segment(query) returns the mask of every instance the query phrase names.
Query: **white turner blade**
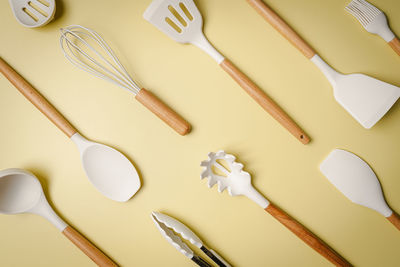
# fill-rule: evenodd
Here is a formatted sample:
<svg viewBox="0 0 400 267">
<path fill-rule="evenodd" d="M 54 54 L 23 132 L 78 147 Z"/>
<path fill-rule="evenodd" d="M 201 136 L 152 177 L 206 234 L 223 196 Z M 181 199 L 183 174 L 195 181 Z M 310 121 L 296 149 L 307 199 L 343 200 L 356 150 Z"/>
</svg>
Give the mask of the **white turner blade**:
<svg viewBox="0 0 400 267">
<path fill-rule="evenodd" d="M 382 214 L 383 216 L 388 217 L 392 215 L 392 211 L 388 206 L 384 198 L 380 184 L 375 174 L 368 164 L 352 153 L 342 150 L 336 149 L 330 153 L 320 166 L 321 171 L 335 187 L 354 203 L 373 209 Z"/>
<path fill-rule="evenodd" d="M 334 94 L 337 101 L 364 127 L 368 129 L 374 126 L 389 110 L 396 102 L 400 96 L 400 88 L 362 74 L 351 74 L 349 75 L 341 75 L 336 79 L 336 83 L 334 86 Z"/>
</svg>

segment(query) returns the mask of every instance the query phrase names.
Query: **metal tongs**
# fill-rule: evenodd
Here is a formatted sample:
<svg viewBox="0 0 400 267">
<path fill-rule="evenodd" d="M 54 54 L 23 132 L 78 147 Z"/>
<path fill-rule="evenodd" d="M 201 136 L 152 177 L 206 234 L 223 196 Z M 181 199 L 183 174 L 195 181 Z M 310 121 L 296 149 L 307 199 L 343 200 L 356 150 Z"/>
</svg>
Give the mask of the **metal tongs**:
<svg viewBox="0 0 400 267">
<path fill-rule="evenodd" d="M 207 248 L 196 234 L 185 225 L 173 218 L 167 215 L 157 212 L 152 212 L 152 218 L 155 224 L 161 233 L 170 244 L 187 257 L 193 261 L 197 264 L 202 267 L 213 267 L 203 259 L 203 258 L 196 254 L 182 241 L 181 237 L 194 245 L 199 248 L 213 261 L 220 267 L 231 267 L 221 256 L 211 249 Z"/>
</svg>

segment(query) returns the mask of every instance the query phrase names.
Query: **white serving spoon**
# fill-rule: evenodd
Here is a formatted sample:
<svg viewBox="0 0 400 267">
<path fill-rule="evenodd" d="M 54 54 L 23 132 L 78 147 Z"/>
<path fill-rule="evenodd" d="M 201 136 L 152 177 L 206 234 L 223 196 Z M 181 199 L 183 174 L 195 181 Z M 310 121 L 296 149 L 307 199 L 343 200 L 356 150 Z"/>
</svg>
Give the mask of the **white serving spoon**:
<svg viewBox="0 0 400 267">
<path fill-rule="evenodd" d="M 39 215 L 45 218 L 61 231 L 66 237 L 80 249 L 97 264 L 100 266 L 117 266 L 114 262 L 73 228 L 65 223 L 54 211 L 49 204 L 44 194 L 40 183 L 36 177 L 31 173 L 20 169 L 8 169 L 0 171 L 0 213 L 9 214 L 30 213 Z"/>
<path fill-rule="evenodd" d="M 14 15 L 19 23 L 26 27 L 33 28 L 43 26 L 47 24 L 54 18 L 56 7 L 55 0 L 9 0 L 10 5 L 12 9 Z"/>
<path fill-rule="evenodd" d="M 354 203 L 370 208 L 380 213 L 388 219 L 396 228 L 400 230 L 400 217 L 390 209 L 385 200 L 382 191 L 381 186 L 375 174 L 369 165 L 355 154 L 339 149 L 335 149 L 327 157 L 320 166 L 320 170 L 335 187 Z"/>
<path fill-rule="evenodd" d="M 111 199 L 122 202 L 129 200 L 138 190 L 141 184 L 137 171 L 129 160 L 122 154 L 113 148 L 97 143 L 88 140 L 81 136 L 75 128 L 37 91 L 21 76 L 4 61 L 0 57 L 0 70 L 9 81 L 33 104 L 45 115 L 76 144 L 80 152 L 84 169 L 90 181 L 102 194 Z"/>
</svg>

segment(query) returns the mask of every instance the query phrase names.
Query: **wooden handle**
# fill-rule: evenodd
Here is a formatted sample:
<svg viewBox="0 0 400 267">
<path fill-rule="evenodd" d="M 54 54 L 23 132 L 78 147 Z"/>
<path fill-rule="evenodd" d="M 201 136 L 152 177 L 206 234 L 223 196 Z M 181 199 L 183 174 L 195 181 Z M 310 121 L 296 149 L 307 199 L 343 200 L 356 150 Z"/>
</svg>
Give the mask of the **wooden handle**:
<svg viewBox="0 0 400 267">
<path fill-rule="evenodd" d="M 390 40 L 389 44 L 396 53 L 400 56 L 400 40 L 396 37 L 391 41 Z"/>
<path fill-rule="evenodd" d="M 96 247 L 78 232 L 73 228 L 71 226 L 67 226 L 62 233 L 73 243 L 84 253 L 91 259 L 99 266 L 108 266 L 106 267 L 115 266 L 119 266 L 115 263 Z"/>
<path fill-rule="evenodd" d="M 150 92 L 143 88 L 139 92 L 136 96 L 136 99 L 167 124 L 177 132 L 181 135 L 185 135 L 191 131 L 191 125 L 187 122 L 179 115 L 174 111 L 167 106 L 163 102 Z"/>
<path fill-rule="evenodd" d="M 258 13 L 266 20 L 279 32 L 289 41 L 296 47 L 309 59 L 310 59 L 316 54 L 314 50 L 282 19 L 272 10 L 261 0 L 247 0 L 252 7 L 255 8 Z"/>
<path fill-rule="evenodd" d="M 50 120 L 61 130 L 69 137 L 75 134 L 77 131 L 52 105 L 19 74 L 0 57 L 0 71 L 30 102 L 34 105 Z"/>
<path fill-rule="evenodd" d="M 307 244 L 324 257 L 332 263 L 337 266 L 353 266 L 343 258 L 331 248 L 302 225 L 288 215 L 283 211 L 278 208 L 271 203 L 265 210 L 273 216 Z"/>
<path fill-rule="evenodd" d="M 244 74 L 232 64 L 229 60 L 225 59 L 220 65 L 251 97 L 265 110 L 303 144 L 306 144 L 310 142 L 310 139 L 305 133 L 284 111 L 255 84 Z"/>
<path fill-rule="evenodd" d="M 393 213 L 390 217 L 387 217 L 388 220 L 399 230 L 400 230 L 400 216 L 398 215 L 394 212 Z"/>
</svg>

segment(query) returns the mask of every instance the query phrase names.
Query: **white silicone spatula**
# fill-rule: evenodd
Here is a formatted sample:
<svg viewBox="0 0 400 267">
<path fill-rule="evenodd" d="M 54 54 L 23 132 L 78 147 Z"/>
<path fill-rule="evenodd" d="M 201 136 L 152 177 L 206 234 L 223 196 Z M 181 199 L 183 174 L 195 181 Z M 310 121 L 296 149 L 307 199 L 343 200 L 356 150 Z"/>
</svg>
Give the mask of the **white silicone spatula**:
<svg viewBox="0 0 400 267">
<path fill-rule="evenodd" d="M 8 169 L 0 171 L 0 213 L 7 214 L 11 214 L 30 213 L 39 215 L 46 219 L 51 223 L 73 243 L 99 266 L 106 267 L 117 266 L 114 262 L 84 237 L 60 218 L 54 211 L 49 204 L 44 193 L 40 183 L 36 177 L 31 173 L 20 169 Z"/>
<path fill-rule="evenodd" d="M 76 144 L 80 152 L 84 169 L 90 181 L 96 188 L 100 192 L 107 197 L 113 200 L 123 202 L 128 200 L 139 190 L 141 183 L 137 171 L 130 161 L 120 152 L 108 146 L 88 140 L 79 134 L 77 130 L 35 89 L 20 75 L 10 66 L 6 62 L 0 58 L 0 71 L 19 91 L 61 130 Z"/>
<path fill-rule="evenodd" d="M 207 39 L 202 31 L 203 23 L 203 19 L 193 0 L 154 0 L 143 14 L 144 18 L 155 26 L 161 31 L 177 42 L 193 44 L 201 49 L 211 56 L 250 96 L 266 111 L 295 137 L 302 143 L 306 144 L 310 142 L 310 138 L 306 134 L 287 114 L 248 77 L 243 73 L 213 47 Z"/>
<path fill-rule="evenodd" d="M 320 170 L 335 187 L 354 203 L 370 208 L 380 213 L 388 219 L 394 226 L 400 230 L 400 217 L 389 208 L 384 198 L 380 184 L 375 174 L 369 165 L 355 154 L 340 149 L 336 149 L 330 153 L 320 166 Z"/>
<path fill-rule="evenodd" d="M 9 0 L 10 5 L 15 16 L 18 22 L 20 22 L 24 26 L 29 28 L 33 28 L 43 26 L 50 22 L 54 18 L 56 7 L 55 0 Z"/>
<path fill-rule="evenodd" d="M 400 88 L 365 75 L 361 74 L 349 74 L 345 75 L 338 72 L 328 65 L 295 31 L 261 0 L 247 0 L 266 21 L 267 21 L 309 59 L 317 66 L 326 77 L 334 89 L 334 95 L 337 102 L 359 122 L 364 127 L 368 129 L 374 126 L 387 112 L 396 102 L 400 96 Z"/>
</svg>

